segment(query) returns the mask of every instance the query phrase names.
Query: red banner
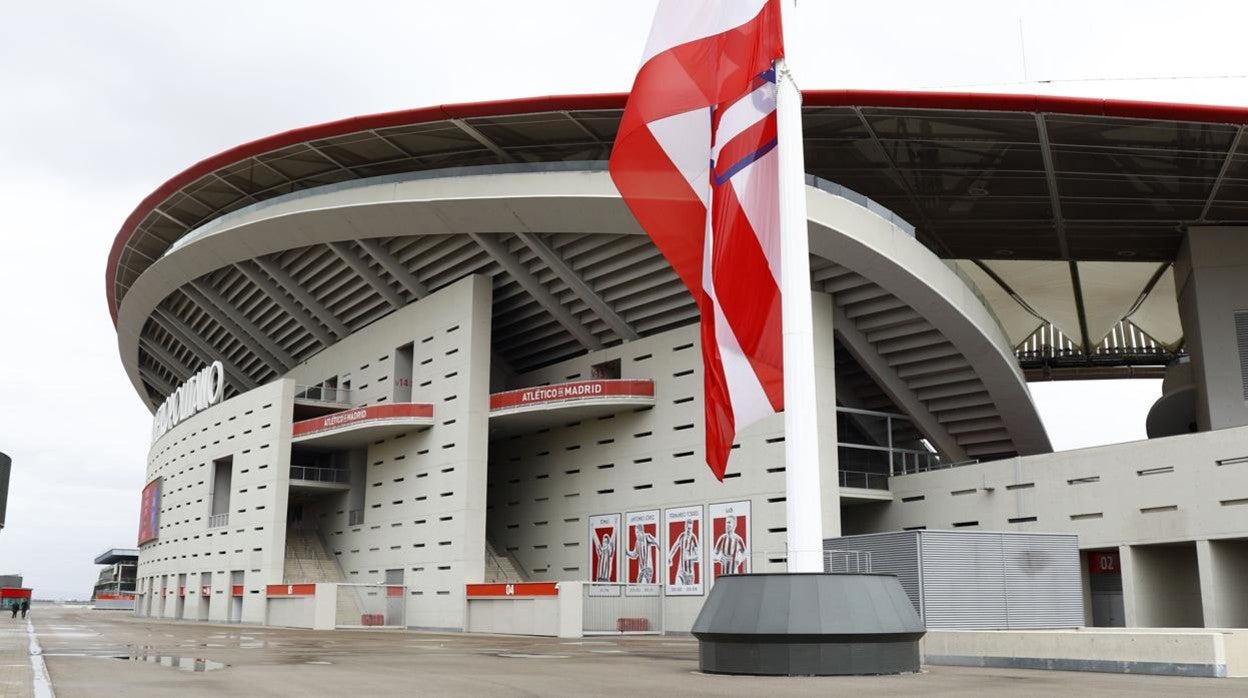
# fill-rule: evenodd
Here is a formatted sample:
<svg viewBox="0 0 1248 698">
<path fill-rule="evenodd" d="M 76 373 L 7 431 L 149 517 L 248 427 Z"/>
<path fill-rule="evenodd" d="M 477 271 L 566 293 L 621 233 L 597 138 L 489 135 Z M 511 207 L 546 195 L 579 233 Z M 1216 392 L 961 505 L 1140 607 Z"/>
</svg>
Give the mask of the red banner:
<svg viewBox="0 0 1248 698">
<path fill-rule="evenodd" d="M 232 585 L 231 590 L 231 596 L 242 596 L 244 592 L 244 588 L 243 585 Z"/>
<path fill-rule="evenodd" d="M 0 598 L 32 598 L 32 589 L 28 588 L 0 588 Z"/>
<path fill-rule="evenodd" d="M 433 405 L 426 403 L 396 403 L 376 405 L 343 411 L 320 417 L 300 421 L 293 424 L 292 437 L 300 437 L 372 421 L 405 418 L 433 418 Z"/>
<path fill-rule="evenodd" d="M 311 596 L 315 594 L 315 584 L 272 584 L 266 586 L 266 595 L 270 597 L 281 596 Z"/>
<path fill-rule="evenodd" d="M 565 383 L 554 385 L 525 388 L 492 394 L 490 398 L 490 410 L 497 410 L 527 405 L 556 403 L 597 398 L 623 397 L 652 398 L 654 394 L 653 380 L 594 380 Z"/>
<path fill-rule="evenodd" d="M 138 539 L 138 544 L 142 545 L 156 539 L 158 535 L 162 478 L 156 478 L 145 486 L 142 492 L 141 501 L 141 509 Z"/>
<path fill-rule="evenodd" d="M 538 582 L 536 583 L 505 583 L 471 584 L 466 585 L 466 593 L 468 598 L 491 597 L 525 597 L 558 596 L 557 582 Z"/>
</svg>

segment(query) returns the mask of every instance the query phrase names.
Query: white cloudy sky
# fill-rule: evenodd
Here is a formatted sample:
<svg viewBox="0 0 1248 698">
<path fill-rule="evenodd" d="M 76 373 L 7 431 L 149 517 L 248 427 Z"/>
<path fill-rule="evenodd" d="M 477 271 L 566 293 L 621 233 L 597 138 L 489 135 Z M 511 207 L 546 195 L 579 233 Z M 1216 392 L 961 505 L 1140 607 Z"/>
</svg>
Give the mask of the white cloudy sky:
<svg viewBox="0 0 1248 698">
<path fill-rule="evenodd" d="M 656 0 L 412 0 L 404 1 L 216 0 L 212 2 L 0 0 L 0 380 L 0 448 L 15 459 L 7 527 L 0 534 L 0 573 L 22 572 L 42 596 L 84 596 L 95 578 L 91 557 L 108 547 L 133 545 L 150 418 L 124 377 L 104 298 L 104 268 L 109 245 L 124 217 L 155 186 L 196 161 L 238 143 L 301 125 L 372 112 L 451 102 L 563 93 L 625 91 L 630 85 Z M 896 0 L 880 3 L 800 0 L 789 39 L 791 62 L 802 87 L 930 88 L 997 85 L 1016 90 L 1022 81 L 1052 81 L 1035 89 L 1079 94 L 1248 104 L 1248 53 L 1241 48 L 1246 11 L 1237 2 Z M 1156 382 L 1035 385 L 1037 399 L 1059 449 L 1143 437 L 1143 416 L 1158 390 Z"/>
</svg>

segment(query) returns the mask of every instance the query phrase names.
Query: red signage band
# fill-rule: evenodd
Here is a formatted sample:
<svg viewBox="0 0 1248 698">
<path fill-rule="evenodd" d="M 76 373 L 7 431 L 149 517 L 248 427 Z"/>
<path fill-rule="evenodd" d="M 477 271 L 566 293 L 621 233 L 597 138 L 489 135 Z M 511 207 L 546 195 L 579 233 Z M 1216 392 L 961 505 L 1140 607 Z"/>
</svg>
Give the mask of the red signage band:
<svg viewBox="0 0 1248 698">
<path fill-rule="evenodd" d="M 300 437 L 376 420 L 404 418 L 433 418 L 433 405 L 428 403 L 396 403 L 369 406 L 346 410 L 321 417 L 303 420 L 294 423 L 292 429 L 292 437 Z"/>
<path fill-rule="evenodd" d="M 490 410 L 497 410 L 526 405 L 555 403 L 575 400 L 612 397 L 654 398 L 654 386 L 652 380 L 625 380 L 597 380 L 573 382 L 519 389 L 492 394 L 490 398 Z"/>
<path fill-rule="evenodd" d="M 1090 574 L 1119 574 L 1121 571 L 1119 551 L 1114 550 L 1108 551 L 1091 551 L 1087 552 L 1088 570 Z"/>
<path fill-rule="evenodd" d="M 232 585 L 231 590 L 231 596 L 242 596 L 244 592 L 244 588 L 243 585 Z"/>
<path fill-rule="evenodd" d="M 470 598 L 493 597 L 533 597 L 558 596 L 558 587 L 556 582 L 532 582 L 530 583 L 498 583 L 470 584 L 466 585 L 466 595 Z"/>
<path fill-rule="evenodd" d="M 0 588 L 0 598 L 31 598 L 32 594 L 32 589 L 28 588 Z"/>
<path fill-rule="evenodd" d="M 311 583 L 304 584 L 271 584 L 266 586 L 266 595 L 270 597 L 279 596 L 311 596 L 315 594 L 316 585 Z"/>
<path fill-rule="evenodd" d="M 97 594 L 95 598 L 97 601 L 102 600 L 135 600 L 135 594 Z"/>
</svg>

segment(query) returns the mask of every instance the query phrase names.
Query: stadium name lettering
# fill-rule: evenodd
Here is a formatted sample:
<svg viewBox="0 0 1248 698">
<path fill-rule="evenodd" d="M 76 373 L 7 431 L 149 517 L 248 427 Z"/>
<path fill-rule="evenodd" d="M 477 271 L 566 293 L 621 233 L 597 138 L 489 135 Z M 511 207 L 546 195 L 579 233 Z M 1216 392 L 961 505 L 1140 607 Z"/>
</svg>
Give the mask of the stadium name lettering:
<svg viewBox="0 0 1248 698">
<path fill-rule="evenodd" d="M 602 394 L 604 385 L 600 383 L 581 383 L 576 384 L 539 388 L 524 391 L 521 396 L 521 403 L 526 403 L 538 401 L 554 400 Z"/>
<path fill-rule="evenodd" d="M 329 428 L 352 422 L 365 418 L 369 415 L 365 409 L 360 409 L 348 412 L 334 414 L 323 419 L 321 428 Z"/>
<path fill-rule="evenodd" d="M 215 361 L 192 376 L 174 391 L 158 409 L 153 421 L 152 442 L 158 439 L 171 429 L 200 411 L 218 403 L 223 399 L 225 383 L 224 368 L 221 361 Z"/>
</svg>

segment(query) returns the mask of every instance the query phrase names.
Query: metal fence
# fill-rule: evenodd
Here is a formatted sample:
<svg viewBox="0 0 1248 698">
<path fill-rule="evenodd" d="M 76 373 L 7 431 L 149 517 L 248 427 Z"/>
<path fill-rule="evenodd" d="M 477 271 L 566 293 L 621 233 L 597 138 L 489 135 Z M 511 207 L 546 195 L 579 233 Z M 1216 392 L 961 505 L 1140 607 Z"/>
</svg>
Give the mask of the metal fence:
<svg viewBox="0 0 1248 698">
<path fill-rule="evenodd" d="M 226 513 L 211 515 L 208 520 L 208 528 L 213 528 L 227 526 L 229 521 L 229 514 Z"/>
<path fill-rule="evenodd" d="M 335 628 L 359 628 L 368 627 L 391 628 L 406 628 L 405 612 L 406 587 L 401 585 L 369 584 L 357 584 L 339 583 L 337 589 Z"/>
<path fill-rule="evenodd" d="M 593 583 L 583 585 L 583 630 L 586 635 L 607 634 L 662 634 L 664 630 L 664 599 L 659 585 L 638 585 Z"/>
</svg>

